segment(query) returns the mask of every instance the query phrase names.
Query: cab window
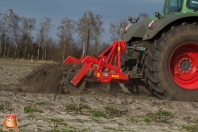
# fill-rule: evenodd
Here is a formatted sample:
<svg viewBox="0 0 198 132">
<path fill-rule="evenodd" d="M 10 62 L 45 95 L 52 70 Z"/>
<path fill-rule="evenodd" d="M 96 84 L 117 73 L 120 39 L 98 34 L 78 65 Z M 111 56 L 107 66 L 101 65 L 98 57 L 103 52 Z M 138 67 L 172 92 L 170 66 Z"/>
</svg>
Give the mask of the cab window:
<svg viewBox="0 0 198 132">
<path fill-rule="evenodd" d="M 193 9 L 198 10 L 198 0 L 189 0 L 187 5 L 189 6 L 187 7 Z"/>
<path fill-rule="evenodd" d="M 182 4 L 182 1 L 184 0 L 167 0 L 166 3 L 164 12 L 165 16 L 171 14 L 172 12 L 176 12 L 181 8 Z"/>
</svg>

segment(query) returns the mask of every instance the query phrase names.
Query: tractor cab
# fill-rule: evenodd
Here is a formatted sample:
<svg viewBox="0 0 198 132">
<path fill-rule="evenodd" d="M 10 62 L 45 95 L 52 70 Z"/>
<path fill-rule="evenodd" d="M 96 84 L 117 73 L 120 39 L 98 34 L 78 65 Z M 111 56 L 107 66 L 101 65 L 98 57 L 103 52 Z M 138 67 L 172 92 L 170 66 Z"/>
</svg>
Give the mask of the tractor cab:
<svg viewBox="0 0 198 132">
<path fill-rule="evenodd" d="M 198 11 L 198 0 L 165 0 L 163 12 L 164 17 L 165 16 L 172 14 L 170 13 L 181 12 L 185 13 L 188 12 L 194 12 Z"/>
<path fill-rule="evenodd" d="M 181 10 L 182 6 L 182 1 L 184 0 L 167 0 L 165 1 L 164 12 L 164 16 L 168 15 L 174 12 L 179 12 L 177 11 Z"/>
</svg>

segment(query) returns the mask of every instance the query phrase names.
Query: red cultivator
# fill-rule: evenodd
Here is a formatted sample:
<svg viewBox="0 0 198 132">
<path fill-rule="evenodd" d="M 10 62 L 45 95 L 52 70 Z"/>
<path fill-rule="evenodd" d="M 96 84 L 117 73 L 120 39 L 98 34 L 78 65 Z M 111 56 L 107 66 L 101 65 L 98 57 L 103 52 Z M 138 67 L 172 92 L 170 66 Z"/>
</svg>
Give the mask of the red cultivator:
<svg viewBox="0 0 198 132">
<path fill-rule="evenodd" d="M 119 82 L 124 83 L 128 81 L 128 74 L 124 74 L 122 71 L 121 66 L 121 52 L 126 52 L 126 42 L 124 41 L 116 41 L 111 45 L 96 58 L 94 58 L 90 56 L 82 56 L 81 59 L 77 59 L 73 57 L 70 56 L 64 61 L 66 64 L 71 63 L 82 63 L 83 65 L 82 67 L 73 78 L 71 81 L 71 83 L 75 86 L 77 85 L 89 70 L 92 70 L 93 72 L 93 77 L 92 81 L 95 82 L 109 83 L 110 82 Z"/>
</svg>

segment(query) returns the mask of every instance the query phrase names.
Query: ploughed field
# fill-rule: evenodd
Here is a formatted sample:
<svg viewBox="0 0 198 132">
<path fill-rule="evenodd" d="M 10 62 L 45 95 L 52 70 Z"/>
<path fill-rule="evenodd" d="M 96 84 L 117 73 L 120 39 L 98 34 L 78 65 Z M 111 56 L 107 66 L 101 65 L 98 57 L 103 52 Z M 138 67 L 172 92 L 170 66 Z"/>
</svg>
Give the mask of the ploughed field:
<svg viewBox="0 0 198 132">
<path fill-rule="evenodd" d="M 12 113 L 16 114 L 19 122 L 19 131 L 29 132 L 38 131 L 60 132 L 71 131 L 81 132 L 86 131 L 90 132 L 97 131 L 107 131 L 151 132 L 186 132 L 190 131 L 194 132 L 198 131 L 198 102 L 186 102 L 161 100 L 151 95 L 143 88 L 139 89 L 139 94 L 135 93 L 129 94 L 123 93 L 118 87 L 113 85 L 110 91 L 108 93 L 103 84 L 97 87 L 91 87 L 80 93 L 63 92 L 60 90 L 59 83 L 61 81 L 63 73 L 69 70 L 73 66 L 59 65 L 51 63 L 31 62 L 6 60 L 0 59 L 0 120 L 3 120 L 5 115 Z M 134 83 L 138 85 L 137 79 Z M 3 129 L 3 125 L 1 125 L 1 129 Z"/>
</svg>

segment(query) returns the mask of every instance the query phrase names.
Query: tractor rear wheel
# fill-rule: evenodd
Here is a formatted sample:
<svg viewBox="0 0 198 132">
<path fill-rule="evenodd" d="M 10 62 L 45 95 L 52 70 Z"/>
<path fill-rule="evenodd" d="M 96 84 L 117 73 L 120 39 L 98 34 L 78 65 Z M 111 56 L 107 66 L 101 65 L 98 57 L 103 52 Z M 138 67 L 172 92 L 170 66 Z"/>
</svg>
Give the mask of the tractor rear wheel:
<svg viewBox="0 0 198 132">
<path fill-rule="evenodd" d="M 190 101 L 198 101 L 198 36 L 198 27 L 197 23 L 183 23 L 180 25 L 172 27 L 169 31 L 164 32 L 161 36 L 155 39 L 154 43 L 149 46 L 146 57 L 145 62 L 145 75 L 150 91 L 159 97 L 163 99 L 173 100 Z"/>
</svg>

